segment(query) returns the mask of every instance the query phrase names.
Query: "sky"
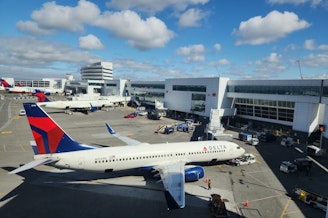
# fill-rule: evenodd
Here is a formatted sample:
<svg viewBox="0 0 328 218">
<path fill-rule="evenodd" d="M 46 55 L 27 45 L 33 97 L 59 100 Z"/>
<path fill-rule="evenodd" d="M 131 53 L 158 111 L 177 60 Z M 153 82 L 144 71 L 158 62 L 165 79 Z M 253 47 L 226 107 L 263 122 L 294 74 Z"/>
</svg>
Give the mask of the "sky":
<svg viewBox="0 0 328 218">
<path fill-rule="evenodd" d="M 234 80 L 247 80 L 328 79 L 328 0 L 164 0 L 91 0 L 69 1 L 64 0 L 52 1 L 36 0 L 30 1 L 0 0 L 0 77 L 11 77 L 19 79 L 65 78 L 65 74 L 72 74 L 75 79 L 80 79 L 80 68 L 89 64 L 100 61 L 108 61 L 113 63 L 114 79 L 125 79 L 137 81 L 160 81 L 175 78 L 227 77 Z"/>
</svg>

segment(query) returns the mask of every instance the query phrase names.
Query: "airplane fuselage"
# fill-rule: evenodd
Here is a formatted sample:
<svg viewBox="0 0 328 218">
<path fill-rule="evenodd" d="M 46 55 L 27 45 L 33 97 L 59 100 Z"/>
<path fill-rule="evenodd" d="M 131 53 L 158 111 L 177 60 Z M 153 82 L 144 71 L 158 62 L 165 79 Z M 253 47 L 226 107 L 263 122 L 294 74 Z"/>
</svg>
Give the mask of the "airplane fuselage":
<svg viewBox="0 0 328 218">
<path fill-rule="evenodd" d="M 78 101 L 75 100 L 71 101 L 59 101 L 43 102 L 39 102 L 38 105 L 43 106 L 48 108 L 61 109 L 74 109 L 78 108 L 80 109 L 84 108 L 87 109 L 91 109 L 91 107 L 105 107 L 112 106 L 113 104 L 113 103 L 107 100 L 89 100 L 91 101 L 84 100 Z"/>
<path fill-rule="evenodd" d="M 123 146 L 103 148 L 72 152 L 40 155 L 35 155 L 35 159 L 41 159 L 47 157 L 58 158 L 58 162 L 53 163 L 54 167 L 69 169 L 101 172 L 110 171 L 116 171 L 136 168 L 157 166 L 169 163 L 173 161 L 179 160 L 186 163 L 197 162 L 224 161 L 241 156 L 244 152 L 244 150 L 234 143 L 225 141 L 198 141 L 194 142 L 184 142 L 155 144 L 141 144 L 137 146 Z"/>
</svg>

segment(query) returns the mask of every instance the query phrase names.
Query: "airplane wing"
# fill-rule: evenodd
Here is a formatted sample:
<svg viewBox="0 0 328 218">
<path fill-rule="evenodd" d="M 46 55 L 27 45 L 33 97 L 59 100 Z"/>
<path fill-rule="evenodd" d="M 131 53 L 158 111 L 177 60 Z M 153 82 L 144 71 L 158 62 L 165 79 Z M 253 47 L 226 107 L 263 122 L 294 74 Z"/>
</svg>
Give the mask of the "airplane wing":
<svg viewBox="0 0 328 218">
<path fill-rule="evenodd" d="M 8 174 L 15 174 L 23 171 L 28 170 L 32 168 L 37 167 L 37 166 L 47 164 L 58 161 L 58 159 L 46 158 L 44 159 L 35 160 L 20 167 L 14 170 L 9 172 Z"/>
<path fill-rule="evenodd" d="M 116 137 L 127 144 L 128 145 L 137 145 L 142 144 L 141 142 L 133 139 L 129 137 L 120 135 L 121 134 L 116 133 L 114 129 L 107 123 L 106 124 L 107 130 L 108 130 L 110 134 Z"/>
<path fill-rule="evenodd" d="M 185 181 L 185 177 L 184 170 L 185 162 L 181 161 L 177 161 L 179 162 L 174 162 L 157 166 L 153 168 L 157 170 L 158 170 L 165 189 L 166 190 L 165 195 L 167 201 L 168 207 L 168 209 L 175 209 L 184 208 L 185 206 L 185 193 L 184 189 Z"/>
</svg>

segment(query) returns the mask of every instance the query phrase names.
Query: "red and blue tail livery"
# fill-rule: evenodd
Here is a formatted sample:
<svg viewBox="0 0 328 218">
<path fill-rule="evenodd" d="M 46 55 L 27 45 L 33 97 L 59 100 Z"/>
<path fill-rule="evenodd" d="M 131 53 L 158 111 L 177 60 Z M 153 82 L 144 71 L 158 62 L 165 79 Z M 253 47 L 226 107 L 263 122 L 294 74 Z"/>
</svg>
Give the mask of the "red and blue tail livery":
<svg viewBox="0 0 328 218">
<path fill-rule="evenodd" d="M 46 114 L 44 110 L 36 105 L 36 103 L 23 103 L 24 108 L 26 112 L 27 118 L 31 128 L 34 139 L 36 143 L 37 148 L 35 154 L 49 154 L 67 152 L 83 150 L 90 149 L 94 147 L 83 145 L 75 141 L 68 135 L 64 131 L 55 121 Z"/>
<path fill-rule="evenodd" d="M 50 101 L 43 92 L 37 91 L 39 92 L 35 92 L 37 93 L 35 94 L 37 98 L 38 102 L 50 102 Z"/>
<path fill-rule="evenodd" d="M 1 83 L 1 85 L 2 85 L 6 88 L 12 88 L 13 86 L 9 84 L 6 80 L 2 79 L 0 79 Z"/>
</svg>

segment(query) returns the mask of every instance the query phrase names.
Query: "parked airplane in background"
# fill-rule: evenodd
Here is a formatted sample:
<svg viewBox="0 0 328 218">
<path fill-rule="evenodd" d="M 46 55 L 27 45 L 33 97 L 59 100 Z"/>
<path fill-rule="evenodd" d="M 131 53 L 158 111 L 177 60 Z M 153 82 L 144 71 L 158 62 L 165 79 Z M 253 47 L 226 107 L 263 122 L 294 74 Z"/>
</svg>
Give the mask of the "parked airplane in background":
<svg viewBox="0 0 328 218">
<path fill-rule="evenodd" d="M 35 160 L 10 172 L 10 174 L 17 173 L 45 164 L 48 164 L 58 168 L 81 170 L 100 172 L 108 172 L 131 169 L 148 168 L 158 171 L 164 186 L 169 209 L 184 208 L 185 204 L 185 194 L 184 187 L 185 181 L 196 181 L 204 176 L 204 169 L 200 166 L 186 164 L 201 162 L 211 162 L 229 160 L 241 156 L 246 151 L 238 145 L 232 142 L 226 141 L 199 141 L 168 143 L 154 144 L 142 143 L 135 146 L 121 146 L 96 148 L 92 146 L 81 144 L 74 140 L 69 136 L 64 131 L 46 112 L 35 103 L 23 103 L 36 145 L 34 158 Z M 111 127 L 107 125 L 111 133 L 117 136 Z"/>
<path fill-rule="evenodd" d="M 44 88 L 26 87 L 22 87 L 21 85 L 15 86 L 9 84 L 6 80 L 2 79 L 1 80 L 1 84 L 4 88 L 6 90 L 11 93 L 17 93 L 30 94 L 43 93 L 49 95 L 50 93 Z"/>
<path fill-rule="evenodd" d="M 85 100 L 81 100 L 81 101 L 76 100 L 68 101 L 70 100 L 64 101 L 50 101 L 46 96 L 41 93 L 37 93 L 36 95 L 38 99 L 38 104 L 39 106 L 43 106 L 49 108 L 64 110 L 75 111 L 79 111 L 87 114 L 89 110 L 90 111 L 92 112 L 104 107 L 108 107 L 113 105 L 114 104 L 109 101 L 105 100 L 88 100 L 90 101 Z"/>
</svg>

